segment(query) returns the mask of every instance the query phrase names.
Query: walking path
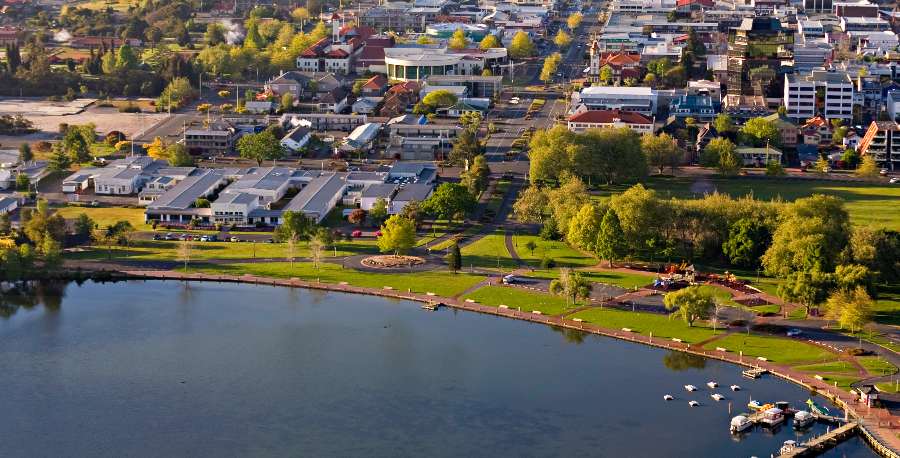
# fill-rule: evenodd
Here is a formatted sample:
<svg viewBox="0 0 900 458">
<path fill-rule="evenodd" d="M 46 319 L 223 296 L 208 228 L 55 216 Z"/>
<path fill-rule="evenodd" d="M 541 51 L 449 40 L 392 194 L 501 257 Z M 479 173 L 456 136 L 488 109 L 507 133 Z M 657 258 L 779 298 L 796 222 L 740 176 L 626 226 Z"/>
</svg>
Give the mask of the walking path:
<svg viewBox="0 0 900 458">
<path fill-rule="evenodd" d="M 626 331 L 618 331 L 566 319 L 567 313 L 556 316 L 547 316 L 462 301 L 455 298 L 445 298 L 429 295 L 406 293 L 386 289 L 364 288 L 341 284 L 336 285 L 305 281 L 294 278 L 289 280 L 256 277 L 249 274 L 242 276 L 193 274 L 165 271 L 132 270 L 122 273 L 133 278 L 155 278 L 159 279 L 240 282 L 280 286 L 299 287 L 400 298 L 429 303 L 439 302 L 446 306 L 527 321 L 565 327 L 615 338 L 698 355 L 746 366 L 755 366 L 768 370 L 777 376 L 817 391 L 849 411 L 851 415 L 858 418 L 864 437 L 876 440 L 884 447 L 900 456 L 900 439 L 896 436 L 900 427 L 900 416 L 891 415 L 887 409 L 869 408 L 857 401 L 855 396 L 812 377 L 807 373 L 769 362 L 747 358 L 728 352 L 706 350 L 698 345 L 691 346 L 680 342 L 636 335 Z M 819 345 L 822 349 L 831 351 L 823 345 Z"/>
</svg>

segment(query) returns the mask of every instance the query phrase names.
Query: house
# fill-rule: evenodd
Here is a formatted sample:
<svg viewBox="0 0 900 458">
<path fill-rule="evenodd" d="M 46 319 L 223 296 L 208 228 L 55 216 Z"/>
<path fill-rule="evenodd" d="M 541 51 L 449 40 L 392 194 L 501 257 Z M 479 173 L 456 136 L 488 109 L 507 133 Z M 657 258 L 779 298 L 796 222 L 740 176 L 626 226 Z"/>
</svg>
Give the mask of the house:
<svg viewBox="0 0 900 458">
<path fill-rule="evenodd" d="M 803 143 L 816 145 L 824 143 L 830 143 L 833 137 L 835 128 L 828 120 L 821 116 L 817 116 L 804 124 L 803 124 L 800 129 L 803 135 Z"/>
<path fill-rule="evenodd" d="M 715 2 L 711 0 L 678 0 L 676 4 L 676 11 L 680 13 L 687 13 L 703 11 L 714 8 L 715 6 Z"/>
<path fill-rule="evenodd" d="M 800 140 L 800 130 L 790 117 L 784 114 L 776 113 L 763 118 L 767 121 L 775 123 L 776 127 L 781 133 L 781 144 L 785 146 L 792 146 L 797 144 Z"/>
<path fill-rule="evenodd" d="M 84 167 L 63 180 L 62 185 L 62 192 L 67 193 L 77 193 L 79 194 L 88 188 L 92 183 L 93 177 L 100 169 L 92 167 Z"/>
<path fill-rule="evenodd" d="M 639 133 L 653 133 L 653 117 L 634 112 L 623 111 L 616 109 L 614 110 L 591 110 L 582 112 L 574 115 L 569 118 L 567 123 L 568 129 L 575 132 L 579 132 L 593 128 L 612 128 L 627 127 L 632 129 Z"/>
<path fill-rule="evenodd" d="M 231 17 L 237 14 L 237 8 L 235 3 L 230 3 L 220 2 L 214 4 L 210 11 L 210 17 L 216 18 L 225 17 Z"/>
<path fill-rule="evenodd" d="M 280 119 L 280 123 L 285 131 L 289 131 L 298 126 L 307 126 L 313 131 L 318 131 L 339 130 L 347 132 L 351 131 L 356 127 L 368 122 L 368 118 L 366 114 L 360 114 L 356 115 L 348 114 L 319 114 L 309 113 L 305 114 L 285 113 Z"/>
<path fill-rule="evenodd" d="M 143 41 L 139 39 L 128 38 L 124 42 L 123 39 L 112 37 L 87 36 L 85 37 L 75 37 L 70 39 L 67 44 L 73 48 L 82 49 L 86 49 L 93 46 L 99 48 L 103 44 L 115 46 L 117 48 L 126 42 L 133 47 L 140 47 Z"/>
<path fill-rule="evenodd" d="M 263 101 L 245 101 L 245 107 L 249 113 L 256 114 L 270 114 L 280 105 L 273 102 Z"/>
<path fill-rule="evenodd" d="M 461 102 L 447 108 L 447 112 L 448 116 L 453 117 L 460 117 L 467 114 L 477 114 L 483 116 L 485 111 L 484 108 L 471 105 L 471 104 Z"/>
<path fill-rule="evenodd" d="M 379 114 L 384 117 L 396 117 L 404 114 L 409 106 L 418 103 L 421 86 L 418 82 L 410 81 L 392 86 L 385 97 L 383 106 Z"/>
<path fill-rule="evenodd" d="M 878 394 L 878 390 L 872 385 L 864 385 L 857 387 L 853 388 L 852 392 L 858 396 L 860 402 L 871 408 L 875 406 L 875 404 L 879 397 Z"/>
<path fill-rule="evenodd" d="M 389 81 L 387 78 L 381 75 L 376 75 L 363 84 L 362 89 L 362 95 L 365 97 L 379 97 L 383 96 L 390 86 Z"/>
<path fill-rule="evenodd" d="M 351 112 L 356 113 L 372 114 L 377 106 L 379 101 L 374 98 L 368 97 L 364 97 L 359 99 L 351 105 Z"/>
<path fill-rule="evenodd" d="M 292 130 L 281 140 L 281 144 L 292 152 L 292 154 L 297 154 L 300 149 L 305 148 L 311 138 L 311 132 L 309 128 L 305 126 L 298 126 Z"/>
<path fill-rule="evenodd" d="M 842 140 L 842 146 L 844 150 L 848 149 L 852 149 L 857 150 L 863 138 L 855 132 L 849 132 Z"/>
<path fill-rule="evenodd" d="M 18 206 L 19 200 L 12 196 L 3 196 L 0 200 L 0 214 L 9 214 L 16 210 Z"/>
<path fill-rule="evenodd" d="M 8 45 L 15 45 L 19 43 L 21 33 L 21 29 L 9 26 L 5 26 L 7 27 L 0 28 L 0 47 L 4 47 Z"/>
<path fill-rule="evenodd" d="M 708 122 L 704 124 L 699 126 L 696 142 L 695 143 L 697 152 L 702 151 L 709 143 L 712 139 L 720 137 L 718 132 L 713 126 L 711 122 Z"/>
<path fill-rule="evenodd" d="M 737 148 L 737 152 L 743 157 L 745 165 L 752 165 L 760 167 L 765 166 L 768 161 L 775 161 L 781 164 L 782 158 L 782 153 L 780 150 L 773 148 L 757 148 L 742 146 Z"/>
<path fill-rule="evenodd" d="M 382 124 L 380 123 L 367 123 L 356 128 L 343 140 L 341 145 L 339 148 L 344 151 L 366 150 L 372 148 L 373 143 L 381 128 Z"/>
<path fill-rule="evenodd" d="M 312 74 L 295 71 L 283 72 L 278 76 L 267 82 L 264 87 L 265 90 L 280 94 L 286 94 L 290 93 L 296 101 L 302 99 L 309 88 L 312 81 L 316 79 Z"/>
<path fill-rule="evenodd" d="M 340 88 L 335 88 L 329 92 L 319 100 L 318 104 L 320 111 L 334 113 L 341 113 L 347 105 L 347 94 Z"/>
</svg>

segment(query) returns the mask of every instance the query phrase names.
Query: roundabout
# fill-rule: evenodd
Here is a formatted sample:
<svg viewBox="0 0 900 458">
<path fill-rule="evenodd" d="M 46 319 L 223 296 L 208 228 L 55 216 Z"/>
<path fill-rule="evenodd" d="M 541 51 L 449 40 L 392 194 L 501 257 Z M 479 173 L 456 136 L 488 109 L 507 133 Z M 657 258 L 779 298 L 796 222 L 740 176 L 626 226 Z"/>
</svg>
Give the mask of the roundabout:
<svg viewBox="0 0 900 458">
<path fill-rule="evenodd" d="M 367 257 L 361 260 L 362 264 L 367 267 L 379 269 L 407 269 L 413 267 L 421 266 L 425 264 L 425 260 L 421 257 L 411 256 L 380 255 Z"/>
</svg>

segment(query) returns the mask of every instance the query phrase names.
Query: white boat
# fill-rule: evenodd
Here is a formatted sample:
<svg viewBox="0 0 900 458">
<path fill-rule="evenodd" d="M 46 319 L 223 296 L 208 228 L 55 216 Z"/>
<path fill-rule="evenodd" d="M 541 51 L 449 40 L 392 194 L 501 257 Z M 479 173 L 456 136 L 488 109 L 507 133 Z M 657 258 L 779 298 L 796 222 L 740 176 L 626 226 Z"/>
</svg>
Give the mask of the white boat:
<svg viewBox="0 0 900 458">
<path fill-rule="evenodd" d="M 711 388 L 715 388 L 719 386 L 718 383 L 711 381 L 706 384 Z"/>
<path fill-rule="evenodd" d="M 666 394 L 668 395 L 664 395 L 664 400 L 668 401 L 673 400 L 673 396 Z"/>
<path fill-rule="evenodd" d="M 733 390 L 731 391 L 740 391 L 740 386 L 736 385 L 732 385 L 730 388 Z"/>
<path fill-rule="evenodd" d="M 685 385 L 685 389 L 688 391 L 696 391 L 697 389 L 697 387 L 693 385 Z"/>
<path fill-rule="evenodd" d="M 717 401 L 721 401 L 722 400 L 726 398 L 723 395 L 719 394 L 712 394 L 711 397 Z"/>
<path fill-rule="evenodd" d="M 696 401 L 692 400 L 690 402 L 689 400 L 689 405 L 692 407 L 698 406 L 700 404 Z"/>
<path fill-rule="evenodd" d="M 793 423 L 794 429 L 801 429 L 806 427 L 810 425 L 816 421 L 815 416 L 809 412 L 805 411 L 799 411 L 795 413 Z"/>
<path fill-rule="evenodd" d="M 732 418 L 730 426 L 730 431 L 733 433 L 739 433 L 747 430 L 753 428 L 753 422 L 746 415 L 740 415 Z"/>
<path fill-rule="evenodd" d="M 773 407 L 764 411 L 762 416 L 760 420 L 764 426 L 774 427 L 780 424 L 784 421 L 784 416 L 782 410 L 778 408 Z"/>
<path fill-rule="evenodd" d="M 793 440 L 786 440 L 780 450 L 780 454 L 785 454 L 791 451 L 797 447 L 797 442 Z"/>
</svg>

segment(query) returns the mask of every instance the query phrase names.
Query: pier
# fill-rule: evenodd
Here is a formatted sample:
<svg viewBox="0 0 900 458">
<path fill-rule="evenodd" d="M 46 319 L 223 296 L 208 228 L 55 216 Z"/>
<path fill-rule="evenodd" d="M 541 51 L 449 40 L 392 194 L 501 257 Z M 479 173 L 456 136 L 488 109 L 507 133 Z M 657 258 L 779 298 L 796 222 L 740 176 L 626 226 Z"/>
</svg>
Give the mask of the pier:
<svg viewBox="0 0 900 458">
<path fill-rule="evenodd" d="M 428 302 L 422 305 L 421 308 L 425 310 L 434 311 L 438 310 L 439 308 L 442 304 L 441 303 L 432 301 L 433 302 Z"/>
<path fill-rule="evenodd" d="M 759 378 L 763 375 L 769 372 L 767 369 L 757 367 L 757 368 L 748 369 L 742 372 L 743 376 L 754 379 Z"/>
<path fill-rule="evenodd" d="M 778 456 L 778 458 L 809 457 L 820 454 L 833 447 L 850 437 L 855 436 L 858 432 L 858 425 L 855 423 L 849 423 L 820 436 L 812 439 Z"/>
</svg>

